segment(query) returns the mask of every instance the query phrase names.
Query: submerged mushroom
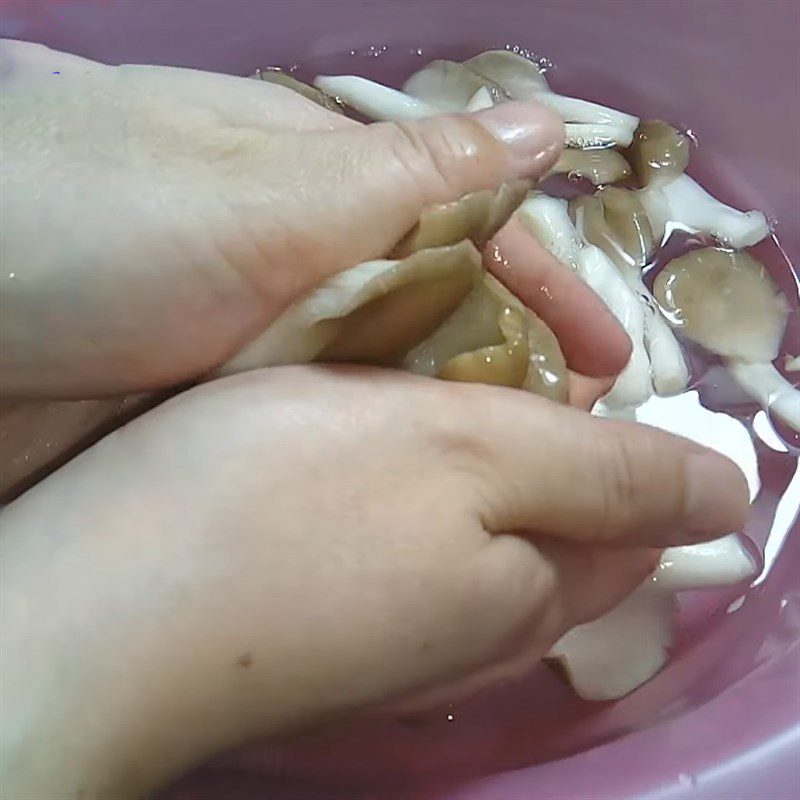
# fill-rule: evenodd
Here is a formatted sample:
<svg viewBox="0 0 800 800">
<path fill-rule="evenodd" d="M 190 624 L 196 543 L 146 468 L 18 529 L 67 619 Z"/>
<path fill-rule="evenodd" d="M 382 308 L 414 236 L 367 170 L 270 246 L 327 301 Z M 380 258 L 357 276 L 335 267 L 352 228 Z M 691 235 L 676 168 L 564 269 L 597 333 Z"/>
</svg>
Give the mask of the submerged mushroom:
<svg viewBox="0 0 800 800">
<path fill-rule="evenodd" d="M 787 301 L 777 288 L 763 265 L 747 253 L 715 248 L 707 248 L 691 252 L 670 262 L 655 279 L 654 294 L 670 322 L 686 336 L 727 359 L 729 369 L 738 382 L 760 402 L 796 430 L 800 430 L 800 394 L 777 371 L 771 363 L 778 355 L 789 312 Z"/>
<path fill-rule="evenodd" d="M 651 375 L 656 392 L 661 395 L 674 394 L 683 390 L 689 382 L 689 372 L 679 344 L 663 317 L 652 295 L 643 282 L 641 269 L 648 263 L 654 249 L 654 240 L 648 219 L 635 193 L 614 187 L 604 187 L 592 196 L 581 196 L 570 202 L 570 212 L 579 233 L 589 242 L 598 247 L 614 261 L 624 278 L 643 306 L 644 320 L 644 344 L 650 360 Z"/>
<path fill-rule="evenodd" d="M 601 147 L 616 144 L 628 145 L 639 121 L 635 116 L 595 103 L 554 93 L 538 65 L 521 55 L 507 50 L 490 50 L 464 61 L 464 65 L 503 88 L 512 100 L 536 100 L 551 107 L 561 115 L 567 124 L 567 142 L 576 147 Z"/>
<path fill-rule="evenodd" d="M 333 96 L 326 92 L 298 80 L 279 67 L 272 66 L 257 69 L 254 78 L 267 82 L 283 86 L 299 94 L 330 111 L 343 114 L 344 110 L 342 104 Z"/>
<path fill-rule="evenodd" d="M 565 265 L 575 269 L 583 281 L 600 297 L 632 338 L 632 355 L 627 365 L 603 401 L 611 407 L 636 406 L 646 401 L 652 394 L 653 388 L 650 373 L 650 362 L 644 342 L 645 313 L 641 302 L 614 264 L 602 250 L 583 241 L 570 220 L 567 201 L 551 197 L 540 192 L 531 192 L 518 211 L 519 218 L 544 247 Z"/>
<path fill-rule="evenodd" d="M 689 139 L 663 121 L 643 121 L 635 133 L 632 146 L 625 152 L 645 186 L 638 194 L 650 220 L 654 232 L 659 239 L 663 240 L 669 224 L 675 224 L 690 230 L 706 233 L 733 247 L 739 248 L 755 244 L 769 234 L 769 228 L 765 216 L 759 211 L 742 212 L 724 204 L 708 193 L 684 172 L 689 160 Z"/>
<path fill-rule="evenodd" d="M 412 372 L 440 377 L 444 379 L 502 385 L 525 389 L 558 402 L 567 402 L 566 364 L 555 336 L 543 322 L 491 275 L 485 273 L 461 306 L 433 335 L 407 355 L 403 363 L 404 368 Z"/>
<path fill-rule="evenodd" d="M 610 184 L 630 177 L 631 169 L 627 161 L 618 151 L 611 149 L 584 149 L 566 148 L 562 153 L 552 169 L 550 174 L 565 174 L 582 177 L 587 179 L 596 186 Z"/>
<path fill-rule="evenodd" d="M 666 663 L 673 636 L 676 607 L 674 594 L 683 591 L 738 585 L 753 577 L 754 565 L 738 536 L 730 535 L 707 543 L 666 549 L 653 576 L 614 609 L 592 622 L 578 626 L 567 632 L 550 651 L 546 659 L 555 663 L 581 698 L 596 701 L 611 701 L 625 696 L 655 676 Z"/>
</svg>

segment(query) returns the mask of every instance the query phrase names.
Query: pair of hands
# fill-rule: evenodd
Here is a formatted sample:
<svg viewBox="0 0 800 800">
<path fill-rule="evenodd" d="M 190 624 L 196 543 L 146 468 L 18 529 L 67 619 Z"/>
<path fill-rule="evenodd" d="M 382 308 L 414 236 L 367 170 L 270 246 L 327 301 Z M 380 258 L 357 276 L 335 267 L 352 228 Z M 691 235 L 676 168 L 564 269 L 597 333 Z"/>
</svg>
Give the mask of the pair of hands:
<svg viewBox="0 0 800 800">
<path fill-rule="evenodd" d="M 659 431 L 603 420 L 511 390 L 434 381 L 391 371 L 311 366 L 259 371 L 194 387 L 113 433 L 4 509 L 2 530 L 3 781 L 9 797 L 87 791 L 88 796 L 130 796 L 156 785 L 207 756 L 256 737 L 292 730 L 387 700 L 419 707 L 529 668 L 567 628 L 608 610 L 651 571 L 661 547 L 711 537 L 742 526 L 748 503 L 743 477 L 726 459 Z M 152 67 L 106 67 L 22 43 L 3 43 L 2 360 L 5 393 L 18 398 L 65 399 L 154 390 L 198 379 L 238 351 L 294 300 L 332 273 L 382 254 L 414 224 L 423 206 L 547 170 L 561 148 L 561 123 L 538 106 L 513 104 L 474 116 L 445 117 L 414 124 L 362 126 L 316 107 L 281 87 L 216 75 Z M 597 298 L 512 223 L 487 250 L 487 265 L 554 328 L 573 372 L 573 402 L 585 408 L 626 362 L 630 343 Z"/>
</svg>

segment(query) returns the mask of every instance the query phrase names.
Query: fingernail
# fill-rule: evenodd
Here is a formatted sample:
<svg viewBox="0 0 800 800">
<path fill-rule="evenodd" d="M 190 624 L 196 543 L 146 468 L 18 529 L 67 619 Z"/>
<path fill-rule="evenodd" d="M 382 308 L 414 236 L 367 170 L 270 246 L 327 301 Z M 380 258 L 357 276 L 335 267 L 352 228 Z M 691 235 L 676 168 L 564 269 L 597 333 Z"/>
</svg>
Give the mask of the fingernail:
<svg viewBox="0 0 800 800">
<path fill-rule="evenodd" d="M 749 490 L 743 474 L 735 464 L 725 457 L 712 453 L 693 453 L 688 457 L 686 477 L 686 505 L 685 509 L 687 532 L 692 541 L 741 530 L 746 523 L 749 507 Z"/>
<path fill-rule="evenodd" d="M 533 102 L 508 102 L 475 113 L 475 118 L 492 136 L 505 144 L 515 160 L 519 161 L 523 170 L 532 175 L 542 174 L 554 164 L 563 147 L 565 135 L 563 121 L 555 112 L 543 105 Z"/>
</svg>

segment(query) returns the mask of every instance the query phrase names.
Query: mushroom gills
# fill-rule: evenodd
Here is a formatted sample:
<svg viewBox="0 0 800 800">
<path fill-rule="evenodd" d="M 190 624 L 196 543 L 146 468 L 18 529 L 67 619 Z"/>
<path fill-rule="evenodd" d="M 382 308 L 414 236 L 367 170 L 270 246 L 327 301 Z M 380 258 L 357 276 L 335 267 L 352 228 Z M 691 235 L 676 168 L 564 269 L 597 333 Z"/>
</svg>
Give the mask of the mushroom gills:
<svg viewBox="0 0 800 800">
<path fill-rule="evenodd" d="M 328 110 L 340 114 L 344 113 L 344 107 L 335 97 L 320 89 L 298 80 L 279 67 L 272 66 L 264 68 L 259 68 L 252 77 L 267 82 L 282 86 L 297 93 Z"/>
<path fill-rule="evenodd" d="M 437 330 L 434 334 L 407 355 L 402 366 L 412 372 L 460 381 L 478 382 L 522 388 L 557 402 L 567 402 L 567 376 L 566 365 L 556 338 L 546 325 L 490 274 L 485 273 L 461 306 Z"/>
</svg>

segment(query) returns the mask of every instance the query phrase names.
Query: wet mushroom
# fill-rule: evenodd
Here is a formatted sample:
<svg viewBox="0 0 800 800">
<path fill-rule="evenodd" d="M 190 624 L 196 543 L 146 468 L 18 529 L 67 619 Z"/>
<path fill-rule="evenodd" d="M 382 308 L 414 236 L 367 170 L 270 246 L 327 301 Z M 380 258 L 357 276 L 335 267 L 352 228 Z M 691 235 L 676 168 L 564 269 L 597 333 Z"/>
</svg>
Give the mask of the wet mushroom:
<svg viewBox="0 0 800 800">
<path fill-rule="evenodd" d="M 465 66 L 502 87 L 512 100 L 535 100 L 551 107 L 564 118 L 567 126 L 567 143 L 574 147 L 604 147 L 617 144 L 628 145 L 639 122 L 637 117 L 599 104 L 576 98 L 564 96 L 553 92 L 539 66 L 520 54 L 505 50 L 490 50 L 464 61 Z"/>
<path fill-rule="evenodd" d="M 328 110 L 340 114 L 344 113 L 343 105 L 333 96 L 321 90 L 296 79 L 281 68 L 272 66 L 258 69 L 252 77 L 267 82 L 282 86 L 302 95 L 306 98 Z"/>
<path fill-rule="evenodd" d="M 706 543 L 665 549 L 655 573 L 632 594 L 612 610 L 594 621 L 576 627 L 566 633 L 549 652 L 546 660 L 554 663 L 581 698 L 594 701 L 617 700 L 633 691 L 656 675 L 666 663 L 673 638 L 676 606 L 674 594 L 682 591 L 707 589 L 742 584 L 754 575 L 754 564 L 738 536 L 731 535 Z"/>
<path fill-rule="evenodd" d="M 630 148 L 625 153 L 645 186 L 639 193 L 639 198 L 649 217 L 654 233 L 662 242 L 669 225 L 677 225 L 690 230 L 709 234 L 727 245 L 737 248 L 753 245 L 768 235 L 769 229 L 765 215 L 758 211 L 743 212 L 726 205 L 712 196 L 684 172 L 689 160 L 689 138 L 661 120 L 643 121 L 636 132 Z"/>
<path fill-rule="evenodd" d="M 487 383 L 524 389 L 557 402 L 566 402 L 568 389 L 566 364 L 555 336 L 543 322 L 491 275 L 485 273 L 461 306 L 433 335 L 406 356 L 402 366 L 409 371 L 450 380 Z"/>
<path fill-rule="evenodd" d="M 784 370 L 791 372 L 800 371 L 800 356 L 792 357 L 786 354 L 784 361 Z"/>
<path fill-rule="evenodd" d="M 611 149 L 590 149 L 584 150 L 572 148 L 565 148 L 549 174 L 564 174 L 586 178 L 596 186 L 614 183 L 627 178 L 632 174 L 630 166 L 622 155 L 618 151 Z"/>
<path fill-rule="evenodd" d="M 653 292 L 670 323 L 684 335 L 726 359 L 730 372 L 744 388 L 769 410 L 796 430 L 800 430 L 800 393 L 785 380 L 771 363 L 778 355 L 789 312 L 787 301 L 777 288 L 763 265 L 747 253 L 718 248 L 703 248 L 674 259 L 657 276 Z"/>
<path fill-rule="evenodd" d="M 373 120 L 384 121 L 401 121 L 418 119 L 435 115 L 442 112 L 440 108 L 414 97 L 376 82 L 355 75 L 328 76 L 321 75 L 315 79 L 314 84 L 317 88 L 329 94 Z"/>
<path fill-rule="evenodd" d="M 488 93 L 491 105 L 509 100 L 507 93 L 493 81 L 477 73 L 458 62 L 437 59 L 412 75 L 403 85 L 402 92 L 439 108 L 443 111 L 458 113 L 466 110 L 480 91 L 484 90 Z"/>
<path fill-rule="evenodd" d="M 520 219 L 539 242 L 564 264 L 576 270 L 581 279 L 599 296 L 628 333 L 632 341 L 632 352 L 630 360 L 610 391 L 602 400 L 611 407 L 636 406 L 644 402 L 652 395 L 653 389 L 650 373 L 650 362 L 644 342 L 645 313 L 639 299 L 614 264 L 602 250 L 583 241 L 570 220 L 567 201 L 551 197 L 540 192 L 531 192 L 517 213 Z"/>
<path fill-rule="evenodd" d="M 644 342 L 650 361 L 653 384 L 657 393 L 661 395 L 675 394 L 686 388 L 689 378 L 689 372 L 679 344 L 663 317 L 652 295 L 643 282 L 641 269 L 648 263 L 654 249 L 653 235 L 647 216 L 635 193 L 614 187 L 604 187 L 592 196 L 580 196 L 570 202 L 570 212 L 578 232 L 587 241 L 598 247 L 613 260 L 624 278 L 643 306 L 644 320 Z"/>
</svg>

